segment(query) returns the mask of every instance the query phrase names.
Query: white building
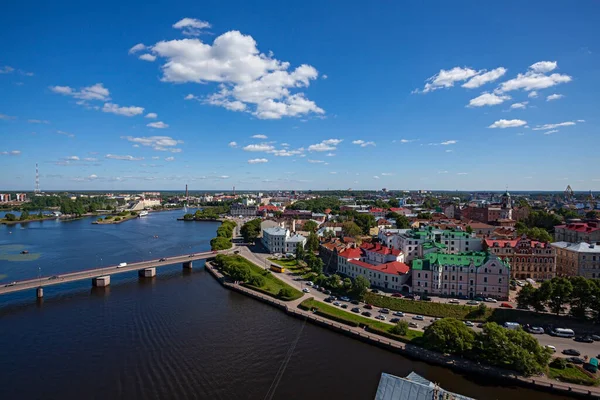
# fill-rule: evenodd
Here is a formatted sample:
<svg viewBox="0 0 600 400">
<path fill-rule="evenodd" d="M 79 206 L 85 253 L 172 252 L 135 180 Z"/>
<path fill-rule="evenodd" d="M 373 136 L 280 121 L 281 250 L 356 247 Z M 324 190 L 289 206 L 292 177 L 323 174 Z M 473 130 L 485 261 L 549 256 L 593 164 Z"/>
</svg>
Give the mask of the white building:
<svg viewBox="0 0 600 400">
<path fill-rule="evenodd" d="M 284 254 L 291 253 L 295 253 L 297 245 L 305 246 L 306 242 L 306 238 L 300 235 L 291 235 L 289 230 L 281 227 L 273 227 L 271 228 L 262 229 L 262 243 L 269 252 L 273 254 L 276 253 Z"/>
<path fill-rule="evenodd" d="M 445 245 L 447 249 L 446 253 L 450 254 L 454 254 L 473 251 L 477 252 L 482 250 L 482 242 L 481 238 L 476 237 L 475 233 L 470 234 L 464 231 L 454 230 L 443 230 L 439 242 Z"/>
<path fill-rule="evenodd" d="M 257 215 L 258 207 L 255 205 L 245 205 L 237 203 L 236 204 L 232 204 L 230 210 L 230 214 L 235 217 L 239 216 L 246 217 L 253 217 Z"/>
<path fill-rule="evenodd" d="M 571 243 L 562 241 L 549 244 L 556 249 L 556 274 L 560 276 L 582 276 L 586 278 L 600 278 L 600 245 L 583 242 L 577 243 Z"/>
</svg>

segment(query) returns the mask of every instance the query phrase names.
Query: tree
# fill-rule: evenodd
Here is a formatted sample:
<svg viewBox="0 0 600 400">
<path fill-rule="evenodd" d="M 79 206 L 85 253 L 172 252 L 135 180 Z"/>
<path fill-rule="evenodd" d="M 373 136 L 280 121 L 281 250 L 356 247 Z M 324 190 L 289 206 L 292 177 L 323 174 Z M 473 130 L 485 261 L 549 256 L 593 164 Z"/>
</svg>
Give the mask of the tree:
<svg viewBox="0 0 600 400">
<path fill-rule="evenodd" d="M 335 237 L 335 233 L 331 230 L 330 229 L 326 229 L 323 234 L 323 235 L 325 239 L 330 239 Z"/>
<path fill-rule="evenodd" d="M 588 219 L 594 219 L 598 218 L 598 212 L 593 210 L 592 211 L 588 211 L 585 215 L 585 218 Z"/>
<path fill-rule="evenodd" d="M 390 328 L 390 333 L 401 336 L 403 336 L 407 335 L 408 331 L 408 322 L 403 320 L 400 320 L 397 324 Z"/>
<path fill-rule="evenodd" d="M 362 300 L 367 292 L 368 288 L 370 288 L 371 285 L 369 280 L 365 277 L 361 275 L 358 275 L 354 280 L 352 287 L 352 291 L 358 298 Z"/>
<path fill-rule="evenodd" d="M 307 262 L 307 267 L 313 272 L 318 275 L 322 274 L 324 264 L 322 260 L 314 254 L 312 253 L 308 253 L 305 258 L 306 264 Z"/>
<path fill-rule="evenodd" d="M 278 297 L 283 299 L 292 297 L 293 295 L 291 288 L 285 287 L 283 288 L 281 288 L 277 295 Z"/>
<path fill-rule="evenodd" d="M 390 207 L 394 207 L 395 208 L 399 207 L 399 200 L 396 198 L 392 198 L 390 199 L 389 199 L 388 203 Z"/>
<path fill-rule="evenodd" d="M 246 243 L 252 243 L 259 237 L 261 230 L 261 219 L 254 219 L 243 224 L 240 230 L 241 235 L 243 236 Z"/>
<path fill-rule="evenodd" d="M 333 290 L 335 290 L 339 288 L 341 279 L 339 275 L 335 274 L 332 274 L 327 280 L 327 286 Z"/>
<path fill-rule="evenodd" d="M 529 215 L 525 222 L 526 225 L 531 228 L 536 227 L 545 229 L 547 231 L 553 231 L 554 226 L 561 224 L 562 220 L 557 215 L 553 214 L 547 212 L 542 210 L 532 211 Z"/>
<path fill-rule="evenodd" d="M 396 228 L 399 229 L 406 229 L 410 228 L 410 222 L 407 217 L 401 214 L 394 212 L 390 212 L 386 214 L 386 218 L 395 220 Z"/>
<path fill-rule="evenodd" d="M 311 220 L 307 220 L 303 225 L 303 230 L 305 231 L 312 232 L 312 233 L 316 232 L 318 228 L 318 224 L 315 221 Z"/>
<path fill-rule="evenodd" d="M 465 231 L 469 234 L 472 234 L 473 232 L 473 228 L 469 225 L 467 225 L 465 230 L 467 230 Z"/>
<path fill-rule="evenodd" d="M 436 198 L 431 197 L 427 197 L 423 202 L 423 207 L 427 209 L 434 209 L 439 206 L 439 200 Z"/>
<path fill-rule="evenodd" d="M 376 221 L 373 215 L 369 214 L 361 213 L 362 214 L 357 214 L 355 218 L 354 217 L 354 222 L 359 226 L 363 234 L 369 234 L 370 228 L 372 228 L 376 226 Z"/>
<path fill-rule="evenodd" d="M 15 221 L 17 218 L 15 214 L 11 213 L 7 213 L 5 216 L 5 219 L 8 221 Z"/>
<path fill-rule="evenodd" d="M 362 232 L 361 228 L 354 222 L 350 221 L 343 223 L 342 228 L 343 233 L 345 236 L 354 237 L 361 236 Z"/>
<path fill-rule="evenodd" d="M 311 232 L 308 237 L 306 245 L 307 250 L 310 251 L 315 252 L 313 251 L 318 251 L 319 247 L 319 240 L 316 234 L 312 232 Z"/>
<path fill-rule="evenodd" d="M 565 278 L 552 278 L 552 293 L 549 300 L 549 304 L 551 311 L 558 315 L 564 311 L 564 305 L 568 303 L 570 300 L 573 289 L 571 282 Z"/>
<path fill-rule="evenodd" d="M 217 236 L 210 241 L 211 246 L 211 250 L 223 250 L 228 249 L 232 247 L 232 244 L 230 240 L 224 237 Z"/>
<path fill-rule="evenodd" d="M 544 281 L 540 287 L 534 291 L 532 300 L 531 305 L 536 312 L 542 312 L 546 310 L 546 304 L 550 298 L 553 290 L 551 281 Z"/>
<path fill-rule="evenodd" d="M 530 229 L 522 224 L 517 227 L 517 235 L 525 235 L 529 238 L 535 240 L 548 243 L 552 241 L 552 236 L 545 229 L 541 228 L 534 227 Z"/>
<path fill-rule="evenodd" d="M 184 220 L 192 220 L 194 219 L 194 215 L 190 213 L 188 213 L 183 216 Z"/>
<path fill-rule="evenodd" d="M 43 213 L 40 211 L 37 216 L 38 219 L 42 219 L 43 217 Z"/>
<path fill-rule="evenodd" d="M 473 330 L 466 326 L 463 322 L 453 318 L 444 318 L 434 322 L 425 329 L 423 337 L 423 342 L 427 348 L 446 354 L 456 354 L 460 355 L 470 351 L 474 347 L 475 334 Z"/>
<path fill-rule="evenodd" d="M 431 219 L 431 213 L 421 212 L 417 214 L 417 218 L 420 219 Z"/>
<path fill-rule="evenodd" d="M 248 281 L 251 277 L 252 275 L 249 269 L 246 265 L 234 264 L 228 269 L 229 276 L 235 281 L 239 281 L 243 282 Z"/>
<path fill-rule="evenodd" d="M 346 291 L 350 290 L 352 286 L 352 282 L 350 278 L 346 277 L 345 277 L 343 281 L 343 286 Z"/>
<path fill-rule="evenodd" d="M 304 259 L 306 252 L 305 254 L 304 246 L 302 243 L 298 243 L 295 250 L 295 258 L 298 262 Z"/>
<path fill-rule="evenodd" d="M 22 221 L 26 221 L 25 220 L 29 219 L 29 212 L 25 211 L 22 211 L 22 212 L 19 219 Z"/>
<path fill-rule="evenodd" d="M 248 282 L 249 284 L 260 288 L 261 287 L 265 285 L 266 281 L 266 280 L 263 276 L 259 275 L 253 275 L 249 278 Z"/>
<path fill-rule="evenodd" d="M 528 309 L 534 302 L 534 297 L 536 289 L 529 283 L 522 287 L 517 296 L 517 308 Z"/>
<path fill-rule="evenodd" d="M 570 311 L 571 316 L 578 318 L 586 318 L 587 310 L 589 309 L 593 309 L 594 305 L 595 293 L 596 286 L 594 285 L 593 281 L 580 276 L 571 278 L 571 282 L 573 289 L 571 294 Z"/>
</svg>

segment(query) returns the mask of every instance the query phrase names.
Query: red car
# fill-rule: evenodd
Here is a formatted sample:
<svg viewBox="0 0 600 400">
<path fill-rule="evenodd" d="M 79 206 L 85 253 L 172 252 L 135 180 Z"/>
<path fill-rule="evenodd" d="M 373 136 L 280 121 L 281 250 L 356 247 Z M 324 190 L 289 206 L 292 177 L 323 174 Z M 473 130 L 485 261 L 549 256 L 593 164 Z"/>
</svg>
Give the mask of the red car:
<svg viewBox="0 0 600 400">
<path fill-rule="evenodd" d="M 372 305 L 368 304 L 367 304 L 363 307 L 366 309 L 372 309 L 373 308 Z"/>
<path fill-rule="evenodd" d="M 506 308 L 510 308 L 510 309 L 514 308 L 511 304 L 504 302 L 502 303 L 501 303 L 500 307 Z"/>
<path fill-rule="evenodd" d="M 395 293 L 390 296 L 400 298 L 404 297 L 402 295 L 398 293 Z"/>
</svg>

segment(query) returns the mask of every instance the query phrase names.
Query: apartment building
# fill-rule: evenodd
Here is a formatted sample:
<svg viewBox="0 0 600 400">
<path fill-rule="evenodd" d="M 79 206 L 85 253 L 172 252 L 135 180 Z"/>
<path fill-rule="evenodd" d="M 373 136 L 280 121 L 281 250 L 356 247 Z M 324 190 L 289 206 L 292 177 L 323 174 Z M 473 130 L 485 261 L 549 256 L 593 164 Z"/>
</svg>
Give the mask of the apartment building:
<svg viewBox="0 0 600 400">
<path fill-rule="evenodd" d="M 562 241 L 572 243 L 586 242 L 587 243 L 600 243 L 600 221 L 596 220 L 594 221 L 589 221 L 585 222 L 579 221 L 568 223 L 569 224 L 559 225 L 554 227 L 555 231 L 554 238 L 557 243 Z"/>
<path fill-rule="evenodd" d="M 515 279 L 523 279 L 546 280 L 551 279 L 556 276 L 556 249 L 550 244 L 532 240 L 523 235 L 521 238 L 513 240 L 501 240 L 485 239 L 484 246 L 486 250 L 507 261 L 511 266 L 511 276 Z"/>
<path fill-rule="evenodd" d="M 600 278 L 600 245 L 581 242 L 576 244 L 562 241 L 550 244 L 556 251 L 556 274 L 559 276 L 582 276 L 586 278 Z"/>
<path fill-rule="evenodd" d="M 278 253 L 282 254 L 295 253 L 296 247 L 300 245 L 304 247 L 306 243 L 306 238 L 300 235 L 290 233 L 289 229 L 278 227 L 270 227 L 262 230 L 262 243 L 269 252 L 273 254 Z"/>
</svg>

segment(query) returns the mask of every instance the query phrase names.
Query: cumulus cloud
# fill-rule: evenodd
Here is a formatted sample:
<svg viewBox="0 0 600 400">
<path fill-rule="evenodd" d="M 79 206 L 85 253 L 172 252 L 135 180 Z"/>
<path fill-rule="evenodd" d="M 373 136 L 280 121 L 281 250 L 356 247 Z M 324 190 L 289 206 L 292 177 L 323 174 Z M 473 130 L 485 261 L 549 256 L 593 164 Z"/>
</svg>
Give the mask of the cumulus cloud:
<svg viewBox="0 0 600 400">
<path fill-rule="evenodd" d="M 266 135 L 262 134 L 255 134 L 257 135 L 253 135 L 252 138 L 259 139 L 267 139 L 268 137 Z"/>
<path fill-rule="evenodd" d="M 10 116 L 5 114 L 1 114 L 0 112 L 0 120 L 12 120 L 17 118 L 14 116 Z"/>
<path fill-rule="evenodd" d="M 145 117 L 146 118 L 152 119 L 156 119 L 158 114 L 150 112 L 152 113 L 148 113 Z"/>
<path fill-rule="evenodd" d="M 537 98 L 538 96 L 538 92 L 534 90 L 535 91 L 531 91 L 528 95 L 529 98 Z"/>
<path fill-rule="evenodd" d="M 155 122 L 149 123 L 145 126 L 153 128 L 160 129 L 168 128 L 169 126 L 169 125 L 161 121 L 159 121 Z"/>
<path fill-rule="evenodd" d="M 529 67 L 532 71 L 540 73 L 544 73 L 552 71 L 557 68 L 557 62 L 555 61 L 541 61 L 535 63 Z"/>
<path fill-rule="evenodd" d="M 324 152 L 325 151 L 333 151 L 337 149 L 336 145 L 337 146 L 344 140 L 340 139 L 327 139 L 319 143 L 311 145 L 308 147 L 308 151 Z"/>
<path fill-rule="evenodd" d="M 155 61 L 157 57 L 154 55 L 147 53 L 146 53 L 139 56 L 139 59 L 142 60 L 150 62 L 154 62 Z"/>
<path fill-rule="evenodd" d="M 501 120 L 496 121 L 487 128 L 502 128 L 500 129 L 518 127 L 526 125 L 527 122 L 522 120 L 516 119 L 509 120 L 503 119 L 499 119 Z"/>
<path fill-rule="evenodd" d="M 325 163 L 324 161 L 320 160 L 308 159 L 307 162 L 309 163 L 318 164 Z"/>
<path fill-rule="evenodd" d="M 489 93 L 485 92 L 477 97 L 470 100 L 468 107 L 476 107 L 491 106 L 500 104 L 507 100 L 511 100 L 511 97 L 507 95 L 498 95 L 494 93 Z"/>
<path fill-rule="evenodd" d="M 544 135 L 548 135 L 559 132 L 558 130 L 554 129 L 555 130 L 551 130 L 544 132 Z"/>
<path fill-rule="evenodd" d="M 255 164 L 266 163 L 269 161 L 265 158 L 258 158 L 254 159 L 249 159 L 247 162 L 250 164 Z"/>
<path fill-rule="evenodd" d="M 168 162 L 174 161 L 175 159 L 175 157 L 169 156 L 171 157 L 166 157 L 164 160 Z"/>
<path fill-rule="evenodd" d="M 173 28 L 182 30 L 182 34 L 189 36 L 199 36 L 202 32 L 203 29 L 211 28 L 211 24 L 207 22 L 192 18 L 184 18 L 174 24 L 173 23 Z"/>
<path fill-rule="evenodd" d="M 175 153 L 181 152 L 181 150 L 175 146 L 185 143 L 181 140 L 178 140 L 168 136 L 157 136 L 143 137 L 121 136 L 121 138 L 130 142 L 140 145 L 153 148 L 154 150 L 161 151 L 167 151 Z"/>
<path fill-rule="evenodd" d="M 4 151 L 0 152 L 1 155 L 17 156 L 21 155 L 21 151 L 19 150 L 13 150 L 9 151 Z"/>
<path fill-rule="evenodd" d="M 532 129 L 535 130 L 549 130 L 554 129 L 560 127 L 571 126 L 576 125 L 576 121 L 566 121 L 561 123 L 549 124 L 539 125 Z M 578 122 L 585 122 L 582 120 L 578 120 Z"/>
<path fill-rule="evenodd" d="M 260 119 L 275 119 L 325 113 L 314 101 L 307 99 L 301 89 L 309 86 L 310 82 L 318 78 L 318 71 L 312 66 L 303 64 L 290 71 L 290 63 L 278 60 L 271 54 L 260 53 L 253 37 L 236 31 L 229 31 L 215 38 L 212 44 L 206 43 L 197 38 L 190 38 L 158 42 L 150 48 L 153 55 L 165 59 L 162 69 L 162 81 L 180 83 L 192 82 L 201 84 L 214 83 L 219 85 L 219 90 L 203 99 L 190 94 L 185 98 L 189 100 L 195 99 L 207 104 L 223 107 L 231 111 L 248 112 Z M 200 26 L 203 21 L 185 19 L 177 22 L 178 27 L 186 32 L 186 28 Z"/>
<path fill-rule="evenodd" d="M 56 93 L 63 95 L 71 96 L 77 99 L 84 100 L 96 100 L 105 101 L 110 100 L 110 94 L 109 90 L 104 87 L 102 83 L 96 83 L 96 84 L 82 88 L 78 91 L 68 86 L 51 86 L 50 90 Z"/>
<path fill-rule="evenodd" d="M 144 157 L 134 157 L 130 155 L 119 155 L 107 154 L 104 158 L 117 160 L 134 161 L 139 161 L 144 160 Z"/>
<path fill-rule="evenodd" d="M 337 154 L 333 153 L 329 153 L 325 155 L 328 157 L 333 157 Z"/>
<path fill-rule="evenodd" d="M 464 81 L 478 74 L 475 70 L 465 67 L 455 67 L 450 70 L 441 70 L 436 74 L 426 80 L 426 84 L 421 92 L 426 93 L 443 88 L 453 87 L 456 82 Z"/>
<path fill-rule="evenodd" d="M 383 172 L 379 175 L 384 176 L 392 176 L 395 174 L 387 172 Z"/>
<path fill-rule="evenodd" d="M 374 146 L 376 145 L 375 142 L 371 141 L 357 140 L 352 141 L 352 144 L 359 145 L 360 145 L 360 147 Z"/>
<path fill-rule="evenodd" d="M 441 142 L 440 145 L 452 145 L 457 143 L 459 141 L 455 140 L 446 140 L 448 141 Z"/>
<path fill-rule="evenodd" d="M 27 122 L 35 124 L 50 124 L 50 121 L 46 120 L 30 119 Z"/>
<path fill-rule="evenodd" d="M 68 161 L 78 161 L 81 159 L 77 156 L 70 156 L 63 158 Z"/>
<path fill-rule="evenodd" d="M 546 75 L 545 72 L 551 72 L 556 66 L 556 62 L 552 68 L 547 64 L 551 62 L 540 62 L 530 66 L 530 70 L 523 74 L 518 74 L 516 78 L 511 79 L 502 83 L 498 89 L 502 92 L 506 92 L 521 89 L 527 91 L 531 91 L 543 89 L 563 83 L 569 83 L 572 79 L 570 76 L 562 74 L 554 73 L 550 75 Z"/>
<path fill-rule="evenodd" d="M 234 148 L 238 147 L 238 146 L 237 142 L 233 141 L 229 142 L 228 146 Z"/>
<path fill-rule="evenodd" d="M 117 104 L 111 103 L 105 103 L 102 109 L 103 112 L 126 116 L 130 117 L 142 114 L 144 111 L 143 107 L 132 106 L 126 107 L 121 107 Z"/>
<path fill-rule="evenodd" d="M 129 49 L 128 53 L 131 54 L 137 53 L 137 52 L 145 50 L 147 47 L 142 43 L 138 43 Z"/>
<path fill-rule="evenodd" d="M 275 149 L 267 151 L 267 153 L 269 153 L 275 156 L 284 157 L 290 157 L 295 155 L 299 155 L 302 157 L 305 155 L 301 153 L 305 152 L 304 151 L 303 147 L 298 149 L 293 150 L 285 149 Z"/>
<path fill-rule="evenodd" d="M 546 101 L 551 101 L 560 99 L 564 97 L 564 95 L 560 94 L 552 94 L 546 97 Z"/>
<path fill-rule="evenodd" d="M 267 152 L 273 150 L 274 150 L 274 146 L 271 145 L 267 143 L 263 143 L 259 144 L 252 144 L 248 145 L 243 148 L 244 151 L 253 152 Z"/>
<path fill-rule="evenodd" d="M 524 101 L 526 102 L 515 103 L 510 106 L 511 109 L 525 109 L 527 107 L 528 101 Z"/>
<path fill-rule="evenodd" d="M 373 176 L 373 178 L 378 180 L 379 179 L 381 178 L 378 176 Z"/>
<path fill-rule="evenodd" d="M 469 80 L 469 81 L 462 85 L 462 87 L 470 89 L 479 87 L 490 82 L 497 80 L 505 74 L 507 70 L 503 67 L 499 67 L 488 72 L 485 72 L 475 76 Z"/>
<path fill-rule="evenodd" d="M 401 139 L 399 142 L 402 144 L 410 143 L 416 141 L 415 139 Z"/>
<path fill-rule="evenodd" d="M 0 74 L 6 74 L 14 72 L 14 68 L 13 68 L 9 66 L 3 66 L 5 67 L 0 67 Z"/>
</svg>

